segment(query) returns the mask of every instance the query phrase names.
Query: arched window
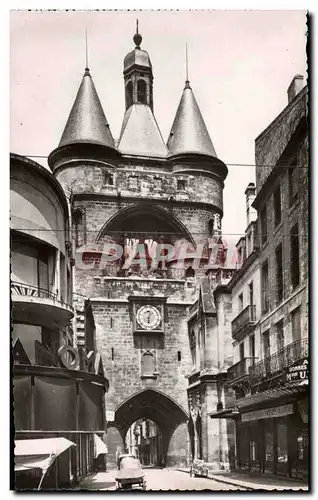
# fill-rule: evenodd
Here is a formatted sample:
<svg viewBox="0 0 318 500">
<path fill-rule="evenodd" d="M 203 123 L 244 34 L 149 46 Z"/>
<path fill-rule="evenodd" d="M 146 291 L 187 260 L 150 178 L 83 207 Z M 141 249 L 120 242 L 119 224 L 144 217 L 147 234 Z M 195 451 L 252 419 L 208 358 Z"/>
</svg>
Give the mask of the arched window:
<svg viewBox="0 0 318 500">
<path fill-rule="evenodd" d="M 214 233 L 214 220 L 212 219 L 210 219 L 208 225 L 209 236 L 212 237 Z"/>
<path fill-rule="evenodd" d="M 85 242 L 85 234 L 84 219 L 84 215 L 82 210 L 78 209 L 73 212 L 73 222 L 73 229 L 75 236 L 75 240 L 76 248 L 82 246 Z"/>
<path fill-rule="evenodd" d="M 140 79 L 137 83 L 137 99 L 138 103 L 142 103 L 145 104 L 146 102 L 146 83 L 144 80 Z"/>
<path fill-rule="evenodd" d="M 191 278 L 195 276 L 195 272 L 194 269 L 190 266 L 186 269 L 185 276 L 187 278 Z"/>
<path fill-rule="evenodd" d="M 126 86 L 126 108 L 129 108 L 133 103 L 133 85 L 131 81 L 130 80 Z"/>
<path fill-rule="evenodd" d="M 154 361 L 154 357 L 152 353 L 151 352 L 147 352 L 142 354 L 141 363 L 141 372 L 142 376 L 153 376 L 155 370 Z"/>
</svg>

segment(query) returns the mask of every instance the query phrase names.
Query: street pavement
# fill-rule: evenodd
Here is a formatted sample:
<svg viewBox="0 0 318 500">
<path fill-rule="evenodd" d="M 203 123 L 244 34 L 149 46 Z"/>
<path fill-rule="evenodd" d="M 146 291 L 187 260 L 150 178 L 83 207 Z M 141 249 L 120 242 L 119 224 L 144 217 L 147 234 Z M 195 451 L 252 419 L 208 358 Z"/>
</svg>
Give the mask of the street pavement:
<svg viewBox="0 0 318 500">
<path fill-rule="evenodd" d="M 244 487 L 239 487 L 226 484 L 210 479 L 204 478 L 195 478 L 184 472 L 173 469 L 154 469 L 144 469 L 147 486 L 147 490 L 154 491 L 174 491 L 178 490 L 183 491 L 202 491 L 206 490 L 221 491 L 237 490 L 245 491 Z M 91 490 L 115 490 L 116 488 L 115 478 L 116 471 L 110 471 L 108 472 L 101 472 L 93 476 L 86 478 L 80 486 L 80 489 Z"/>
</svg>

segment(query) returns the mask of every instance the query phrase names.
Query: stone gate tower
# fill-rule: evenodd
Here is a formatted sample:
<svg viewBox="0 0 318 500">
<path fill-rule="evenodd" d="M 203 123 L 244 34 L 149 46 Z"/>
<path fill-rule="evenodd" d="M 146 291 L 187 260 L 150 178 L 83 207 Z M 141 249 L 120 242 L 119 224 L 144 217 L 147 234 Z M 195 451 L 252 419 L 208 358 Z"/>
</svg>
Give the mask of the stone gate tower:
<svg viewBox="0 0 318 500">
<path fill-rule="evenodd" d="M 218 159 L 189 81 L 185 85 L 167 143 L 163 141 L 154 113 L 152 65 L 148 53 L 141 48 L 142 38 L 138 31 L 134 37 L 135 48 L 124 58 L 125 112 L 119 139 L 114 141 L 88 67 L 85 72 L 58 147 L 50 154 L 49 165 L 70 199 L 74 243 L 77 247 L 74 292 L 90 298 L 94 316 L 96 340 L 110 384 L 107 400 L 108 416 L 108 445 L 110 462 L 114 462 L 117 447 L 121 445 L 127 431 L 133 422 L 142 417 L 154 420 L 162 431 L 165 462 L 167 466 L 186 465 L 189 451 L 188 426 L 187 376 L 192 365 L 187 322 L 189 308 L 197 298 L 198 281 L 205 271 L 194 264 L 193 255 L 180 260 L 180 254 L 187 244 L 192 250 L 210 237 L 221 234 L 223 183 L 228 171 L 226 165 Z M 174 251 L 164 250 L 166 244 L 174 245 Z M 206 251 L 200 265 L 210 257 Z"/>
</svg>

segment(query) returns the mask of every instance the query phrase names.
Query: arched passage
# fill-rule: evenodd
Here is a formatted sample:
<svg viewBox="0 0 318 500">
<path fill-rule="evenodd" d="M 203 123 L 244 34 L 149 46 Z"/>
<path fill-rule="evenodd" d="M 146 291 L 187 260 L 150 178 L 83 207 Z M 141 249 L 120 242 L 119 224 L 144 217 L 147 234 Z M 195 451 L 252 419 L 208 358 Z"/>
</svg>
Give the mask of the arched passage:
<svg viewBox="0 0 318 500">
<path fill-rule="evenodd" d="M 118 406 L 115 412 L 115 419 L 114 423 L 124 440 L 128 430 L 132 424 L 140 419 L 147 419 L 156 423 L 162 433 L 163 465 L 168 466 L 180 465 L 186 466 L 188 451 L 188 440 L 189 442 L 187 427 L 188 415 L 184 409 L 170 397 L 160 391 L 152 389 L 145 389 L 131 396 Z M 180 461 L 178 462 L 180 456 Z"/>
</svg>

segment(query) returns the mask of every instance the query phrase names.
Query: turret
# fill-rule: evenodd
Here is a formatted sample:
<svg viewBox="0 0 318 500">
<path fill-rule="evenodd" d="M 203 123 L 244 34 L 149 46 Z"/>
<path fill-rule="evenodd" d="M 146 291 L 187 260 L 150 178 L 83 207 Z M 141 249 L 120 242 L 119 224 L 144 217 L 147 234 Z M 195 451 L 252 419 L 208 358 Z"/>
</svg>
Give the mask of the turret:
<svg viewBox="0 0 318 500">
<path fill-rule="evenodd" d="M 93 81 L 90 70 L 86 68 L 75 100 L 71 110 L 58 147 L 49 156 L 48 161 L 51 168 L 53 170 L 70 159 L 82 158 L 108 159 L 119 156 L 115 146 L 113 138 Z"/>
</svg>

